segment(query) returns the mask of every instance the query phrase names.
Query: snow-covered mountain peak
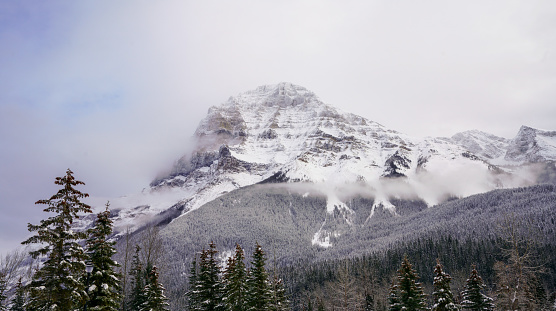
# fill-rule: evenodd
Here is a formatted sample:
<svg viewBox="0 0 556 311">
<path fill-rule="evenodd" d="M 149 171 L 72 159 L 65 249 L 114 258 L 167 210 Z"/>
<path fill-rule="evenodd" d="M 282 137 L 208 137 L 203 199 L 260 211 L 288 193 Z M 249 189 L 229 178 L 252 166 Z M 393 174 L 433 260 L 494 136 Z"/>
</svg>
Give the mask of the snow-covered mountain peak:
<svg viewBox="0 0 556 311">
<path fill-rule="evenodd" d="M 517 162 L 533 162 L 556 161 L 556 131 L 549 131 L 536 129 L 528 126 L 522 126 L 515 138 L 512 139 L 509 145 L 505 158 L 507 160 Z"/>
<path fill-rule="evenodd" d="M 228 192 L 257 183 L 290 182 L 289 187 L 301 186 L 292 182 L 307 182 L 317 186 L 313 187 L 328 199 L 323 211 L 326 217 L 320 229 L 314 235 L 313 244 L 330 247 L 330 238 L 348 230 L 355 213 L 346 203 L 350 196 L 373 197 L 374 201 L 365 212 L 365 218 L 372 218 L 377 208 L 397 216 L 396 207 L 391 202 L 400 199 L 421 200 L 432 206 L 450 197 L 463 197 L 505 186 L 511 172 L 495 166 L 499 164 L 515 163 L 514 159 L 530 154 L 533 160 L 539 155 L 546 159 L 556 159 L 556 132 L 541 131 L 523 127 L 513 141 L 476 130 L 459 133 L 450 138 L 417 138 L 392 130 L 366 118 L 342 111 L 324 103 L 311 91 L 288 82 L 259 87 L 230 98 L 221 105 L 211 107 L 195 132 L 197 143 L 190 152 L 177 161 L 169 173 L 152 182 L 149 192 L 140 199 L 154 197 L 153 201 L 120 211 L 115 222 L 124 224 L 126 218 L 158 215 L 166 220 L 196 209 Z M 519 186 L 521 181 L 512 180 L 511 186 Z"/>
<path fill-rule="evenodd" d="M 316 102 L 321 102 L 314 93 L 301 86 L 286 82 L 282 82 L 274 85 L 268 85 L 260 86 L 253 90 L 242 93 L 235 97 L 230 98 L 229 102 L 236 103 L 248 103 L 252 105 L 261 105 L 285 107 L 298 105 L 315 101 Z"/>
</svg>

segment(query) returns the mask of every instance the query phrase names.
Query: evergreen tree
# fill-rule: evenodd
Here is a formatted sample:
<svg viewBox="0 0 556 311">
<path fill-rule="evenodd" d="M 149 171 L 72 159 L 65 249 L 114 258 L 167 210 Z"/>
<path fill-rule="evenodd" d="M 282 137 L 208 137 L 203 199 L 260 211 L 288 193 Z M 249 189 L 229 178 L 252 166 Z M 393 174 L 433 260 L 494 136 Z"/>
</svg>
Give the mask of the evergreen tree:
<svg viewBox="0 0 556 311">
<path fill-rule="evenodd" d="M 247 302 L 248 310 L 259 311 L 265 311 L 269 308 L 271 296 L 268 275 L 265 268 L 266 257 L 260 245 L 257 243 L 254 251 L 253 258 L 247 280 L 248 293 L 247 298 Z"/>
<path fill-rule="evenodd" d="M 148 275 L 148 279 L 147 284 L 145 287 L 145 300 L 141 306 L 140 311 L 167 311 L 169 305 L 167 301 L 168 300 L 164 294 L 164 288 L 159 281 L 159 277 L 156 266 L 153 266 Z"/>
<path fill-rule="evenodd" d="M 274 311 L 282 311 L 289 310 L 289 302 L 286 295 L 286 291 L 284 285 L 283 280 L 278 278 L 277 274 L 274 274 L 271 287 L 270 299 L 269 306 L 269 310 Z"/>
<path fill-rule="evenodd" d="M 75 179 L 72 171 L 68 169 L 65 176 L 56 178 L 55 184 L 62 186 L 60 190 L 48 200 L 38 200 L 35 204 L 44 204 L 48 206 L 43 211 L 56 214 L 45 220 L 41 220 L 39 225 L 28 224 L 29 232 L 36 232 L 36 234 L 25 241 L 21 244 L 39 244 L 39 248 L 29 253 L 35 259 L 41 256 L 47 257 L 42 266 L 35 272 L 28 286 L 30 296 L 29 309 L 57 311 L 73 310 L 81 306 L 87 296 L 84 285 L 81 281 L 85 273 L 85 263 L 87 256 L 78 241 L 86 238 L 86 232 L 73 232 L 72 227 L 73 221 L 79 217 L 78 213 L 91 213 L 90 206 L 79 201 L 89 195 L 78 191 L 75 187 L 84 183 Z"/>
<path fill-rule="evenodd" d="M 141 248 L 136 244 L 136 250 L 132 260 L 130 273 L 131 279 L 131 291 L 128 305 L 130 310 L 134 311 L 139 310 L 145 301 L 145 285 L 144 271 L 143 266 L 140 260 L 140 254 Z"/>
<path fill-rule="evenodd" d="M 389 307 L 389 311 L 398 311 L 402 310 L 401 299 L 399 295 L 399 285 L 398 285 L 394 282 L 392 282 L 392 284 L 390 288 L 388 299 Z"/>
<path fill-rule="evenodd" d="M 421 284 L 417 282 L 418 276 L 416 272 L 412 267 L 407 256 L 404 256 L 400 269 L 398 271 L 397 279 L 398 283 L 392 287 L 389 299 L 390 303 L 390 310 L 404 310 L 411 311 L 426 310 L 425 296 Z"/>
<path fill-rule="evenodd" d="M 435 277 L 433 283 L 434 288 L 433 297 L 434 305 L 433 303 L 432 311 L 450 311 L 459 310 L 458 306 L 454 302 L 454 298 L 450 288 L 451 277 L 442 270 L 444 269 L 437 258 L 437 264 L 434 271 Z"/>
<path fill-rule="evenodd" d="M 216 254 L 217 252 L 215 244 L 211 242 L 208 250 L 203 250 L 200 257 L 200 265 L 198 279 L 198 286 L 199 310 L 206 311 L 216 311 L 225 310 L 225 306 L 222 301 L 223 295 L 223 288 L 222 283 L 219 278 L 220 269 L 216 261 Z"/>
<path fill-rule="evenodd" d="M 271 283 L 271 294 L 269 308 L 272 311 L 276 311 L 289 310 L 289 302 L 286 293 L 286 291 L 283 280 L 278 277 L 277 273 L 276 258 L 274 253 L 273 260 L 274 264 L 273 271 L 273 275 Z"/>
<path fill-rule="evenodd" d="M 25 309 L 25 291 L 24 286 L 23 286 L 21 277 L 20 277 L 16 286 L 16 290 L 15 295 L 12 300 L 11 303 L 10 311 L 24 311 Z"/>
<path fill-rule="evenodd" d="M 7 288 L 7 282 L 6 275 L 4 272 L 0 272 L 0 311 L 4 311 L 8 309 L 7 308 L 5 305 L 5 302 L 7 298 L 6 294 Z"/>
<path fill-rule="evenodd" d="M 188 311 L 195 311 L 200 310 L 200 300 L 198 279 L 197 275 L 198 267 L 196 259 L 196 255 L 195 255 L 191 264 L 189 276 L 189 289 L 186 294 L 188 303 Z"/>
<path fill-rule="evenodd" d="M 112 222 L 109 217 L 111 212 L 108 209 L 109 205 L 107 202 L 106 207 L 106 211 L 98 214 L 95 226 L 89 230 L 89 237 L 87 244 L 89 259 L 93 267 L 92 273 L 89 282 L 90 285 L 88 294 L 90 299 L 87 306 L 91 310 L 114 311 L 118 310 L 119 304 L 121 298 L 120 291 L 119 274 L 115 272 L 115 268 L 120 266 L 111 257 L 117 252 L 114 248 L 115 242 L 108 241 L 108 237 L 112 234 Z"/>
<path fill-rule="evenodd" d="M 365 293 L 364 298 L 365 298 L 364 305 L 364 311 L 374 311 L 374 300 L 373 296 L 368 293 Z"/>
<path fill-rule="evenodd" d="M 464 310 L 483 311 L 490 311 L 494 310 L 494 306 L 492 302 L 492 298 L 488 297 L 481 292 L 485 288 L 482 278 L 479 276 L 475 266 L 472 266 L 472 270 L 471 275 L 466 281 L 466 285 L 462 294 L 463 298 L 461 305 Z"/>
<path fill-rule="evenodd" d="M 246 297 L 247 287 L 246 283 L 247 273 L 244 261 L 244 254 L 243 250 L 239 244 L 236 244 L 235 256 L 229 258 L 226 269 L 225 269 L 223 278 L 224 284 L 224 300 L 226 305 L 226 309 L 232 311 L 242 311 L 246 310 Z"/>
</svg>

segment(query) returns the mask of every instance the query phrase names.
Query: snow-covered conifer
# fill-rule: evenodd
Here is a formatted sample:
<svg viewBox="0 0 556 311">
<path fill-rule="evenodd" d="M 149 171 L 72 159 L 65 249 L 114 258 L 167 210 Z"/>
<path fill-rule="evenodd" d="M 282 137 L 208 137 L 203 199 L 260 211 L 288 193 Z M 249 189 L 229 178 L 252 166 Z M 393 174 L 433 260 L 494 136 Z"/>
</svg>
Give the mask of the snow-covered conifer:
<svg viewBox="0 0 556 311">
<path fill-rule="evenodd" d="M 461 305 L 464 310 L 483 311 L 490 311 L 494 310 L 493 299 L 485 295 L 481 292 L 485 286 L 481 277 L 479 276 L 475 266 L 472 266 L 472 271 L 470 277 L 466 280 L 466 285 L 462 294 L 463 298 Z"/>
<path fill-rule="evenodd" d="M 198 267 L 196 257 L 195 255 L 191 264 L 189 276 L 189 289 L 187 293 L 186 293 L 188 308 L 189 311 L 196 311 L 200 310 L 199 284 L 198 279 Z"/>
<path fill-rule="evenodd" d="M 145 301 L 145 294 L 144 290 L 146 285 L 143 266 L 140 260 L 140 253 L 141 249 L 137 244 L 135 252 L 132 260 L 130 273 L 131 281 L 131 291 L 128 305 L 130 310 L 138 310 L 142 306 Z"/>
<path fill-rule="evenodd" d="M 56 178 L 55 184 L 60 185 L 61 189 L 49 199 L 36 201 L 36 204 L 44 204 L 48 206 L 43 211 L 56 214 L 42 221 L 37 225 L 28 224 L 28 230 L 37 233 L 21 244 L 38 244 L 39 248 L 29 253 L 33 258 L 46 257 L 42 267 L 35 272 L 28 286 L 30 296 L 29 309 L 47 309 L 53 311 L 73 310 L 81 306 L 87 297 L 82 279 L 85 272 L 85 261 L 87 257 L 79 242 L 86 237 L 86 232 L 72 231 L 72 225 L 75 219 L 79 218 L 79 213 L 91 213 L 90 206 L 80 201 L 89 195 L 78 191 L 75 186 L 85 184 L 75 179 L 72 171 L 68 169 L 65 176 Z"/>
<path fill-rule="evenodd" d="M 397 283 L 391 287 L 390 296 L 389 298 L 391 311 L 398 310 L 411 310 L 418 311 L 427 309 L 425 301 L 425 296 L 421 284 L 417 282 L 418 276 L 416 272 L 412 267 L 407 256 L 404 256 L 400 269 L 398 270 Z"/>
<path fill-rule="evenodd" d="M 24 287 L 22 283 L 22 278 L 20 277 L 16 286 L 15 296 L 13 298 L 11 302 L 11 306 L 9 310 L 12 311 L 24 311 L 25 309 L 25 291 Z"/>
<path fill-rule="evenodd" d="M 200 310 L 215 311 L 225 310 L 225 306 L 223 302 L 223 288 L 222 283 L 219 278 L 220 268 L 216 261 L 216 254 L 217 252 L 215 244 L 211 242 L 208 250 L 203 250 L 200 257 L 200 261 L 199 273 L 197 277 L 198 281 L 198 290 L 199 306 Z"/>
<path fill-rule="evenodd" d="M 448 274 L 443 271 L 443 266 L 441 265 L 439 260 L 437 260 L 437 264 L 434 271 L 435 275 L 433 283 L 434 288 L 433 297 L 433 304 L 432 311 L 452 311 L 459 310 L 459 307 L 454 303 L 454 299 L 450 287 L 451 278 Z"/>
<path fill-rule="evenodd" d="M 156 266 L 153 266 L 149 273 L 147 277 L 147 284 L 144 291 L 145 295 L 145 300 L 139 310 L 142 311 L 167 311 L 169 305 L 167 301 L 168 300 L 164 294 L 164 289 L 163 285 L 159 281 L 159 277 Z"/>
<path fill-rule="evenodd" d="M 109 217 L 111 212 L 108 209 L 109 205 L 107 202 L 105 211 L 98 214 L 94 227 L 89 230 L 89 237 L 87 241 L 87 249 L 90 262 L 93 268 L 89 283 L 88 295 L 89 295 L 88 309 L 93 310 L 114 311 L 118 310 L 121 297 L 120 292 L 119 274 L 115 272 L 115 268 L 120 266 L 111 257 L 117 252 L 114 248 L 115 242 L 109 241 L 108 238 L 112 233 L 112 222 Z"/>
<path fill-rule="evenodd" d="M 274 311 L 282 311 L 289 310 L 289 302 L 286 295 L 286 291 L 284 285 L 283 280 L 281 279 L 275 274 L 272 281 L 269 306 L 269 310 Z"/>
<path fill-rule="evenodd" d="M 242 311 L 246 310 L 246 300 L 247 284 L 246 286 L 247 272 L 244 260 L 244 252 L 240 245 L 236 243 L 236 250 L 234 256 L 229 258 L 227 265 L 224 271 L 223 279 L 224 287 L 224 300 L 226 305 L 226 309 L 232 311 Z"/>
<path fill-rule="evenodd" d="M 265 311 L 269 308 L 271 296 L 269 280 L 265 267 L 266 258 L 261 246 L 257 243 L 254 251 L 253 258 L 247 280 L 248 294 L 247 296 L 248 310 Z"/>
</svg>

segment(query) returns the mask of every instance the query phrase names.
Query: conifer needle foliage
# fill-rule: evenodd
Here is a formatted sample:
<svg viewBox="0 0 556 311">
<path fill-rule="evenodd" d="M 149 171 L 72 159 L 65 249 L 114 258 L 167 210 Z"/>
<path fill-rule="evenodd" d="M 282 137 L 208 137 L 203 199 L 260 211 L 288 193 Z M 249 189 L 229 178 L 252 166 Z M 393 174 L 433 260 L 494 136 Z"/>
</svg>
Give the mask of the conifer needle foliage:
<svg viewBox="0 0 556 311">
<path fill-rule="evenodd" d="M 46 259 L 41 268 L 36 271 L 31 282 L 27 286 L 30 293 L 29 308 L 33 309 L 57 311 L 73 310 L 81 306 L 87 298 L 84 285 L 82 281 L 85 271 L 85 265 L 86 255 L 79 242 L 87 237 L 86 232 L 77 232 L 72 230 L 72 225 L 75 219 L 79 218 L 81 213 L 91 213 L 91 207 L 80 200 L 89 196 L 81 192 L 75 187 L 84 183 L 75 179 L 72 171 L 68 169 L 65 176 L 56 178 L 55 184 L 61 186 L 60 190 L 49 199 L 36 201 L 36 204 L 43 204 L 47 206 L 44 211 L 55 215 L 41 221 L 39 225 L 28 224 L 28 230 L 36 233 L 21 244 L 38 244 L 39 248 L 29 253 L 34 258 L 42 257 Z"/>
<path fill-rule="evenodd" d="M 120 266 L 111 257 L 117 252 L 114 248 L 115 242 L 107 240 L 112 233 L 112 222 L 110 219 L 109 203 L 107 203 L 105 211 L 98 214 L 95 226 L 88 231 L 89 235 L 87 242 L 87 248 L 90 262 L 93 268 L 89 283 L 88 293 L 89 297 L 88 310 L 109 311 L 114 311 L 118 310 L 121 297 L 120 280 L 120 275 L 115 272 L 115 268 Z"/>
<path fill-rule="evenodd" d="M 390 311 L 398 311 L 402 310 L 413 311 L 427 310 L 424 293 L 421 285 L 418 281 L 418 276 L 416 272 L 412 267 L 407 256 L 405 255 L 397 275 L 397 284 L 394 284 L 391 288 L 389 300 L 390 300 Z"/>
</svg>

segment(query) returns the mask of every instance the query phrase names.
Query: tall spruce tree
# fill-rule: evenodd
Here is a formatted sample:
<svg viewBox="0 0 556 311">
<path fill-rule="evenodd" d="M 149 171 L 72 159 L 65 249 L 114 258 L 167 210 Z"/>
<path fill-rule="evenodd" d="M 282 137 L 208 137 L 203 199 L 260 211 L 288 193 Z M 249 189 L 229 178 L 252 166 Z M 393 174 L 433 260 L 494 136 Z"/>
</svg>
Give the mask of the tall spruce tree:
<svg viewBox="0 0 556 311">
<path fill-rule="evenodd" d="M 197 256 L 195 255 L 191 264 L 189 276 L 189 288 L 186 294 L 188 307 L 188 311 L 196 311 L 200 310 L 200 300 L 199 289 L 198 274 Z"/>
<path fill-rule="evenodd" d="M 135 311 L 139 310 L 145 301 L 145 287 L 146 285 L 143 266 L 140 259 L 140 253 L 141 249 L 137 244 L 135 252 L 132 260 L 130 273 L 131 281 L 131 291 L 128 304 L 129 310 Z"/>
<path fill-rule="evenodd" d="M 388 311 L 398 311 L 402 310 L 401 299 L 399 291 L 399 285 L 397 284 L 393 281 L 390 287 L 390 289 L 388 299 L 389 307 Z"/>
<path fill-rule="evenodd" d="M 248 290 L 247 301 L 248 310 L 259 311 L 265 311 L 269 308 L 271 296 L 268 275 L 265 268 L 266 256 L 260 245 L 256 242 L 255 250 L 253 254 L 253 258 L 247 280 L 247 286 Z"/>
<path fill-rule="evenodd" d="M 87 241 L 87 249 L 90 262 L 93 268 L 89 283 L 90 284 L 88 293 L 90 298 L 87 306 L 89 310 L 115 311 L 119 309 L 121 297 L 120 291 L 121 291 L 119 279 L 120 275 L 115 272 L 115 268 L 120 266 L 111 257 L 117 252 L 114 248 L 115 242 L 107 240 L 112 233 L 112 222 L 110 218 L 109 203 L 107 203 L 105 211 L 98 214 L 94 227 L 89 230 L 89 237 Z"/>
<path fill-rule="evenodd" d="M 428 310 L 425 301 L 425 296 L 421 285 L 418 281 L 418 276 L 416 272 L 413 268 L 406 254 L 403 260 L 397 276 L 397 284 L 391 287 L 391 293 L 389 298 L 390 302 L 390 310 L 404 310 L 411 311 Z"/>
<path fill-rule="evenodd" d="M 167 301 L 168 300 L 164 294 L 164 289 L 163 285 L 159 281 L 159 277 L 156 266 L 153 266 L 150 270 L 147 279 L 147 284 L 145 287 L 145 300 L 141 306 L 140 311 L 167 311 L 169 305 Z"/>
<path fill-rule="evenodd" d="M 434 271 L 435 275 L 433 283 L 434 289 L 433 294 L 433 306 L 431 311 L 455 311 L 460 309 L 454 302 L 454 298 L 450 288 L 451 277 L 443 271 L 443 266 L 441 265 L 439 260 L 437 260 L 437 264 Z"/>
<path fill-rule="evenodd" d="M 55 184 L 60 185 L 61 189 L 49 199 L 38 201 L 34 204 L 43 204 L 48 206 L 43 211 L 56 214 L 42 221 L 37 225 L 28 224 L 29 232 L 36 232 L 36 234 L 25 241 L 21 244 L 38 244 L 39 248 L 29 253 L 33 258 L 46 257 L 42 267 L 35 272 L 30 283 L 27 285 L 30 295 L 29 309 L 38 310 L 63 311 L 79 308 L 87 298 L 84 285 L 82 281 L 85 270 L 85 262 L 87 257 L 79 242 L 87 237 L 86 232 L 72 231 L 72 225 L 75 219 L 79 218 L 79 213 L 91 213 L 91 207 L 80 200 L 89 196 L 81 192 L 74 187 L 85 184 L 75 179 L 72 171 L 68 169 L 65 176 L 56 178 Z"/>
<path fill-rule="evenodd" d="M 282 279 L 278 278 L 275 272 L 271 284 L 271 289 L 269 306 L 269 310 L 274 311 L 282 311 L 289 310 L 289 302 L 286 295 L 286 290 Z"/>
<path fill-rule="evenodd" d="M 22 283 L 22 278 L 20 277 L 16 286 L 15 296 L 13 298 L 11 302 L 11 306 L 9 310 L 12 311 L 24 311 L 25 309 L 25 291 L 24 287 Z"/>
<path fill-rule="evenodd" d="M 462 294 L 463 298 L 461 305 L 464 310 L 483 311 L 490 311 L 494 310 L 494 306 L 492 298 L 486 296 L 482 292 L 485 286 L 481 277 L 479 276 L 475 266 L 473 264 L 472 271 L 470 277 L 466 280 L 466 285 Z"/>
<path fill-rule="evenodd" d="M 234 256 L 229 258 L 223 277 L 224 287 L 224 299 L 226 306 L 226 310 L 235 311 L 242 311 L 246 310 L 247 287 L 246 282 L 247 276 L 247 272 L 244 260 L 244 252 L 240 245 L 236 243 L 236 250 Z"/>
<path fill-rule="evenodd" d="M 221 311 L 225 310 L 225 306 L 223 302 L 223 285 L 219 278 L 220 268 L 216 261 L 216 256 L 217 252 L 215 244 L 211 242 L 208 250 L 203 250 L 200 257 L 200 262 L 199 273 L 197 277 L 198 281 L 198 286 L 199 310 L 206 311 Z"/>
</svg>

